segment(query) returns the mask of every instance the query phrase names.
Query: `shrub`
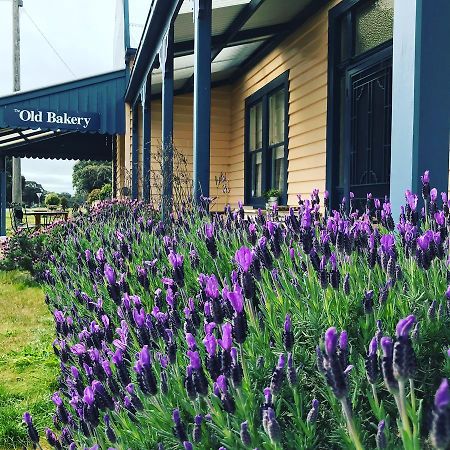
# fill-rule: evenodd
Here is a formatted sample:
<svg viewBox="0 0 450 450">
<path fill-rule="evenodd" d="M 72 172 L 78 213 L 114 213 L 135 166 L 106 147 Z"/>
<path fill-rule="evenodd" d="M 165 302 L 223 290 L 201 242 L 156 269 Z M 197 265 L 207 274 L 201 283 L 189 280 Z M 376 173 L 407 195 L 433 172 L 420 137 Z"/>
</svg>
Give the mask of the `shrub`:
<svg viewBox="0 0 450 450">
<path fill-rule="evenodd" d="M 94 189 L 88 194 L 87 199 L 87 203 L 92 204 L 92 203 L 101 199 L 101 189 Z"/>
<path fill-rule="evenodd" d="M 315 207 L 316 197 L 291 212 L 284 222 L 269 221 L 261 215 L 249 220 L 228 210 L 220 217 L 181 211 L 166 225 L 158 221 L 158 215 L 144 204 L 134 201 L 108 201 L 92 207 L 90 216 L 80 216 L 46 241 L 42 276 L 56 324 L 55 351 L 63 363 L 58 396 L 54 397 L 59 418 L 69 411 L 74 421 L 62 437 L 72 436 L 77 448 L 107 447 L 128 448 L 190 448 L 190 439 L 198 449 L 236 449 L 375 448 L 377 440 L 382 448 L 427 448 L 429 433 L 435 443 L 439 425 L 449 418 L 450 396 L 444 383 L 437 408 L 432 400 L 442 378 L 450 375 L 448 348 L 450 340 L 447 281 L 447 225 L 450 219 L 447 201 L 439 211 L 434 193 L 426 199 L 428 215 L 422 222 L 417 212 L 417 197 L 408 193 L 408 204 L 395 233 L 389 205 L 368 198 L 367 211 L 374 209 L 381 219 L 375 228 L 367 214 L 359 215 L 350 200 L 351 213 L 326 210 L 322 216 Z"/>
<path fill-rule="evenodd" d="M 65 210 L 67 209 L 69 201 L 67 198 L 68 197 L 61 197 L 60 204 L 62 209 Z"/>
<path fill-rule="evenodd" d="M 48 193 L 45 197 L 45 204 L 48 206 L 57 206 L 59 205 L 61 200 L 59 195 L 55 193 Z"/>
<path fill-rule="evenodd" d="M 100 200 L 106 200 L 111 199 L 112 195 L 112 188 L 111 184 L 108 183 L 103 186 L 100 191 Z"/>
</svg>

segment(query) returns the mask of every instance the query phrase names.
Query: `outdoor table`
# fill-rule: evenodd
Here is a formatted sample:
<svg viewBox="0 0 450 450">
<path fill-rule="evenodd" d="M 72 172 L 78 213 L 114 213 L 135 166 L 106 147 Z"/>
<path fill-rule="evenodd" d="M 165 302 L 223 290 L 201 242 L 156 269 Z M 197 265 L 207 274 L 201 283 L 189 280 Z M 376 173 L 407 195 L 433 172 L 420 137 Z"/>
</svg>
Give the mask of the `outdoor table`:
<svg viewBox="0 0 450 450">
<path fill-rule="evenodd" d="M 67 220 L 69 212 L 67 211 L 56 211 L 58 210 L 52 211 L 48 210 L 46 211 L 27 211 L 26 210 L 25 215 L 30 216 L 34 216 L 35 220 L 35 228 L 40 228 L 41 224 L 41 218 L 44 217 L 60 216 L 64 218 L 64 220 Z"/>
</svg>

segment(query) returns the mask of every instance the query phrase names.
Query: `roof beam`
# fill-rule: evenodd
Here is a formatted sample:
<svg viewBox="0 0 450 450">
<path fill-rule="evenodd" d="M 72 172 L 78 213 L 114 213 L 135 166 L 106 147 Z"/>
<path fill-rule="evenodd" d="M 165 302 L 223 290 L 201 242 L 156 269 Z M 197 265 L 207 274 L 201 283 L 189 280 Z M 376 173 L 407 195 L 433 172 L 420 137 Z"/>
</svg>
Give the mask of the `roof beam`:
<svg viewBox="0 0 450 450">
<path fill-rule="evenodd" d="M 211 55 L 211 62 L 215 61 L 214 60 L 223 49 L 228 46 L 230 41 L 238 34 L 241 29 L 245 24 L 253 15 L 257 10 L 264 2 L 266 0 L 252 0 L 246 5 L 245 5 L 236 17 L 232 22 L 225 32 L 223 40 L 217 47 L 213 48 Z M 187 92 L 191 90 L 194 83 L 194 75 L 192 75 L 185 83 L 182 88 L 182 90 Z"/>
<path fill-rule="evenodd" d="M 285 24 L 280 24 L 239 31 L 232 39 L 228 40 L 227 45 L 229 47 L 242 44 L 257 42 L 268 38 L 283 31 L 285 27 Z M 178 57 L 193 54 L 194 50 L 194 40 L 186 40 L 174 44 L 174 51 L 175 57 Z M 212 55 L 217 48 L 223 49 L 224 47 L 223 43 L 227 40 L 227 33 L 223 33 L 212 37 Z"/>
<path fill-rule="evenodd" d="M 230 77 L 230 83 L 233 83 L 249 70 L 257 64 L 291 34 L 301 27 L 304 23 L 317 13 L 323 7 L 328 4 L 330 0 L 312 0 L 307 6 L 290 21 L 284 24 L 283 29 L 279 33 L 262 45 L 250 55 L 244 63 L 240 65 L 238 70 Z"/>
<path fill-rule="evenodd" d="M 184 0 L 154 0 L 147 19 L 144 30 L 136 56 L 135 62 L 128 84 L 125 95 L 125 101 L 132 104 L 140 93 L 142 86 L 146 81 L 147 75 L 150 70 L 161 47 L 164 37 L 177 14 Z"/>
</svg>

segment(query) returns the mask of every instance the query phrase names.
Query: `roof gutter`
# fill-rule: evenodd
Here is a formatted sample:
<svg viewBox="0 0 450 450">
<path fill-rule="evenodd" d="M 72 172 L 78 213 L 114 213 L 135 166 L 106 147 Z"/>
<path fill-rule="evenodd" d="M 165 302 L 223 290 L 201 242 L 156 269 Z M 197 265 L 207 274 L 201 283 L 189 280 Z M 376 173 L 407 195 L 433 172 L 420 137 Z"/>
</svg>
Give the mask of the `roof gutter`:
<svg viewBox="0 0 450 450">
<path fill-rule="evenodd" d="M 153 5 L 149 12 L 142 38 L 137 53 L 135 62 L 129 80 L 125 95 L 125 102 L 134 104 L 150 70 L 159 52 L 164 37 L 172 22 L 176 16 L 184 0 L 154 0 Z"/>
</svg>

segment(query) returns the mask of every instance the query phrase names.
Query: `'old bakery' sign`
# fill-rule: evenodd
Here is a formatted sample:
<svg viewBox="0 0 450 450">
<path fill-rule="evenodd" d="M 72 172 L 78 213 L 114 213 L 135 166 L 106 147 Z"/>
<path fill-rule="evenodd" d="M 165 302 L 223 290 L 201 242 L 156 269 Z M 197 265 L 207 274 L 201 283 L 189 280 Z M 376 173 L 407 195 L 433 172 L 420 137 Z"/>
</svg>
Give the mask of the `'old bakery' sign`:
<svg viewBox="0 0 450 450">
<path fill-rule="evenodd" d="M 99 113 L 89 113 L 71 112 L 57 111 L 41 110 L 26 108 L 22 109 L 16 108 L 7 108 L 5 112 L 5 118 L 9 126 L 13 127 L 18 125 L 18 127 L 66 130 L 91 131 L 98 131 L 100 124 Z"/>
</svg>

